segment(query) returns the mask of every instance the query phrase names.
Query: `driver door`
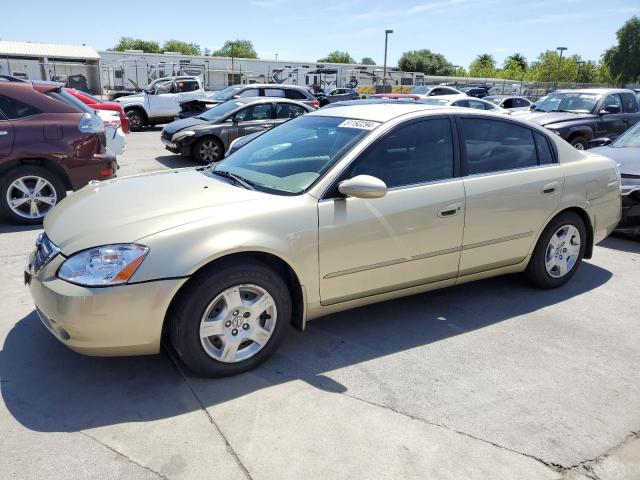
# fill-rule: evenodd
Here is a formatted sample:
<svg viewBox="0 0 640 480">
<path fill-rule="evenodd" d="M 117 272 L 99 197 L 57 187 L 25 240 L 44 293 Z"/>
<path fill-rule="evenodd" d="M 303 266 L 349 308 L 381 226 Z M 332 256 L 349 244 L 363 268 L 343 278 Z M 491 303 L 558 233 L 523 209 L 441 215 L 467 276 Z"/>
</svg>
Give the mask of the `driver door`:
<svg viewBox="0 0 640 480">
<path fill-rule="evenodd" d="M 598 130 L 595 135 L 598 137 L 607 137 L 614 139 L 623 133 L 627 129 L 626 116 L 623 111 L 622 101 L 619 94 L 608 94 L 605 98 L 602 104 L 599 108 L 599 113 Z M 611 113 L 604 111 L 608 107 L 618 107 L 619 111 L 616 113 Z"/>
<path fill-rule="evenodd" d="M 442 281 L 453 283 L 457 275 L 464 225 L 464 189 L 462 181 L 455 173 L 454 160 L 457 156 L 449 118 L 443 117 L 407 122 L 387 133 L 361 154 L 337 181 L 335 187 L 318 203 L 319 227 L 320 295 L 323 306 L 400 289 Z M 389 189 L 383 198 L 371 199 L 345 197 L 336 190 L 338 182 L 358 175 L 372 175 L 384 181 Z"/>
<path fill-rule="evenodd" d="M 176 93 L 176 85 L 172 82 L 167 82 L 159 85 L 153 94 L 148 94 L 149 110 L 154 117 L 170 117 L 178 115 L 180 111 L 178 96 Z"/>
<path fill-rule="evenodd" d="M 267 130 L 274 126 L 272 102 L 251 105 L 237 112 L 233 117 L 232 121 L 233 125 L 229 130 L 229 143 L 236 138 Z"/>
</svg>

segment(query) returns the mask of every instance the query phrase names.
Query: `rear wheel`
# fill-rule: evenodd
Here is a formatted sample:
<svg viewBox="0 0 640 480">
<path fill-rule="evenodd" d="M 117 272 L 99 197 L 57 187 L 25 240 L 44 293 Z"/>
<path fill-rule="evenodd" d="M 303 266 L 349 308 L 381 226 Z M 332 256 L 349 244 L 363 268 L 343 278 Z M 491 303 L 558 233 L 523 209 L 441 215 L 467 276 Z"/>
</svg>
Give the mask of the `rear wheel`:
<svg viewBox="0 0 640 480">
<path fill-rule="evenodd" d="M 527 278 L 535 285 L 541 288 L 556 288 L 567 282 L 576 272 L 584 255 L 587 239 L 586 227 L 581 217 L 573 212 L 564 212 L 553 219 L 545 229 L 539 239 L 526 271 Z"/>
<path fill-rule="evenodd" d="M 217 377 L 237 374 L 254 368 L 273 354 L 286 334 L 291 318 L 291 299 L 286 285 L 279 275 L 261 263 L 229 265 L 216 270 L 213 275 L 187 286 L 188 290 L 181 294 L 172 307 L 170 332 L 173 346 L 185 364 L 197 374 Z"/>
<path fill-rule="evenodd" d="M 129 119 L 130 123 L 130 130 L 134 132 L 140 131 L 143 129 L 145 122 L 144 115 L 138 110 L 130 110 L 125 113 Z"/>
<path fill-rule="evenodd" d="M 66 196 L 66 190 L 60 179 L 52 172 L 42 167 L 33 165 L 25 165 L 11 170 L 3 175 L 0 181 L 0 213 L 12 222 L 23 224 L 40 224 L 44 218 L 58 202 Z"/>
<path fill-rule="evenodd" d="M 200 163 L 207 164 L 221 160 L 223 158 L 224 150 L 220 141 L 213 137 L 205 137 L 194 143 L 192 150 L 193 156 L 196 161 Z"/>
</svg>

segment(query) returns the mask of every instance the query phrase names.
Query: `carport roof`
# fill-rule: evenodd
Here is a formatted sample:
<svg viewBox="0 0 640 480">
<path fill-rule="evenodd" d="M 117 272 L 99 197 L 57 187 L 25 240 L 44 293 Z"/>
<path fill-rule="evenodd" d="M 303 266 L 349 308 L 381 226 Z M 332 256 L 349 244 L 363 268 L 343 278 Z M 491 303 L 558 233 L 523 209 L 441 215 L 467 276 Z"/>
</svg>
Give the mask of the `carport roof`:
<svg viewBox="0 0 640 480">
<path fill-rule="evenodd" d="M 0 41 L 0 57 L 5 56 L 18 56 L 47 57 L 99 60 L 100 56 L 94 48 L 82 45 L 68 45 L 54 44 L 7 41 Z"/>
</svg>

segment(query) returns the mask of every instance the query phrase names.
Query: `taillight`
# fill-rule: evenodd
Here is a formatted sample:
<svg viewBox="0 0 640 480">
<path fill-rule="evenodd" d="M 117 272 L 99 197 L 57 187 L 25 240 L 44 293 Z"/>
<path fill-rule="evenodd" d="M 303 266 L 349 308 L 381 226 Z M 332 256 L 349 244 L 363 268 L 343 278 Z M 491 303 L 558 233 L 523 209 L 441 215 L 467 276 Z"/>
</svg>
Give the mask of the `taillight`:
<svg viewBox="0 0 640 480">
<path fill-rule="evenodd" d="M 120 128 L 121 126 L 121 122 L 120 118 L 116 117 L 114 117 L 107 120 L 103 120 L 104 126 L 107 127 Z"/>
<path fill-rule="evenodd" d="M 320 102 L 317 100 L 311 100 L 313 101 L 309 101 L 308 103 L 311 107 L 318 108 L 320 107 Z"/>
<path fill-rule="evenodd" d="M 96 115 L 92 115 L 88 113 L 84 113 L 82 117 L 78 126 L 80 131 L 83 133 L 105 133 L 105 127 L 103 121 Z"/>
</svg>

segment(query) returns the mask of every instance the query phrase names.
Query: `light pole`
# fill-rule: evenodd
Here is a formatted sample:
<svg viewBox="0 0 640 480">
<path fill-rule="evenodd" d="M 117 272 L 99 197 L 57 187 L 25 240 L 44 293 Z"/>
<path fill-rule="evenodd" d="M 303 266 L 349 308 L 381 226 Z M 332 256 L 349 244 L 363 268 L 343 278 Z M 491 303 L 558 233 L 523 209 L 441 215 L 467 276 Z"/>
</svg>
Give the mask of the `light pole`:
<svg viewBox="0 0 640 480">
<path fill-rule="evenodd" d="M 230 42 L 231 52 L 231 73 L 232 81 L 231 85 L 235 85 L 235 78 L 234 59 L 234 50 L 235 42 Z"/>
<path fill-rule="evenodd" d="M 386 88 L 387 80 L 386 82 L 387 64 L 387 57 L 388 35 L 394 32 L 393 31 L 393 30 L 389 29 L 385 30 L 385 43 L 384 56 L 383 77 L 383 93 L 386 93 Z"/>
<path fill-rule="evenodd" d="M 561 70 L 563 52 L 567 50 L 567 47 L 557 47 L 556 49 L 559 53 L 559 59 L 557 72 L 555 85 L 554 90 L 557 90 L 557 88 L 560 76 Z"/>
<path fill-rule="evenodd" d="M 452 67 L 454 70 L 454 76 L 457 77 L 457 71 L 460 67 L 460 65 L 452 65 Z"/>
<path fill-rule="evenodd" d="M 580 66 L 586 62 L 581 60 L 577 60 L 579 61 L 576 61 L 577 67 L 576 84 L 579 82 L 580 78 L 579 73 L 580 75 Z"/>
<path fill-rule="evenodd" d="M 278 58 L 278 53 L 275 53 L 275 59 L 277 62 Z"/>
</svg>

